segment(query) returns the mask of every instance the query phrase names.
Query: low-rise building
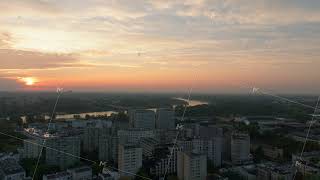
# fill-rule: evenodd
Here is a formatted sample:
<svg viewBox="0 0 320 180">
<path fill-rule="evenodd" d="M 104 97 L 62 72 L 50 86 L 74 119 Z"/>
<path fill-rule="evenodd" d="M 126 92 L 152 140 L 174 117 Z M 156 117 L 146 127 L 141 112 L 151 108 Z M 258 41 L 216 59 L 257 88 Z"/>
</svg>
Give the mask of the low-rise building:
<svg viewBox="0 0 320 180">
<path fill-rule="evenodd" d="M 25 178 L 26 174 L 24 169 L 18 163 L 15 159 L 11 158 L 7 158 L 7 159 L 0 160 L 0 179 L 3 180 L 21 180 Z"/>
<path fill-rule="evenodd" d="M 69 172 L 72 176 L 72 180 L 91 180 L 92 178 L 92 168 L 88 166 L 81 166 L 83 167 L 78 167 L 66 170 L 68 171 L 66 172 Z"/>
<path fill-rule="evenodd" d="M 278 179 L 285 180 L 291 180 L 293 176 L 292 166 L 291 164 L 281 165 L 280 165 L 276 163 L 268 162 L 269 163 L 258 164 L 257 167 L 257 179 L 266 180 L 280 180 Z"/>
<path fill-rule="evenodd" d="M 72 180 L 72 176 L 69 172 L 63 171 L 64 172 L 60 172 L 52 174 L 43 175 L 43 180 Z"/>
<path fill-rule="evenodd" d="M 300 154 L 293 154 L 292 157 L 292 163 L 294 164 L 295 170 L 296 171 L 304 177 L 310 176 L 310 177 L 314 176 L 319 177 L 320 175 L 320 151 L 314 151 L 312 152 L 304 152 L 300 158 Z"/>
</svg>

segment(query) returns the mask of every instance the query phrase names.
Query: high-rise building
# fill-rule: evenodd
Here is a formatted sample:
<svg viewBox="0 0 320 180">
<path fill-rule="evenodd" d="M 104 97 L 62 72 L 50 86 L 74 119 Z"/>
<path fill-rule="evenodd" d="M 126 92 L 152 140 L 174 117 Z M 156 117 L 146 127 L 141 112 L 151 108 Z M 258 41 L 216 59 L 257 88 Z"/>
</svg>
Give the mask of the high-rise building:
<svg viewBox="0 0 320 180">
<path fill-rule="evenodd" d="M 154 130 L 155 139 L 159 140 L 161 144 L 163 144 L 172 143 L 174 139 L 175 139 L 178 132 L 178 130 L 174 129 L 158 129 Z"/>
<path fill-rule="evenodd" d="M 222 142 L 222 159 L 223 161 L 227 161 L 230 162 L 231 160 L 231 140 L 232 132 L 230 131 L 226 131 L 223 133 Z"/>
<path fill-rule="evenodd" d="M 97 151 L 99 147 L 99 139 L 110 135 L 111 133 L 111 128 L 103 127 L 87 127 L 84 129 L 83 142 L 83 150 L 86 152 L 90 152 Z"/>
<path fill-rule="evenodd" d="M 168 146 L 170 147 L 159 147 L 156 149 L 155 150 L 153 154 L 152 164 L 150 166 L 150 173 L 158 177 L 163 176 L 167 171 L 167 174 L 173 174 L 177 172 L 177 155 L 182 149 L 182 148 L 177 146 L 173 147 L 172 144 Z M 172 156 L 171 154 L 172 151 Z"/>
<path fill-rule="evenodd" d="M 130 127 L 135 128 L 150 129 L 154 129 L 155 127 L 155 112 L 151 110 L 131 110 L 130 112 L 129 110 L 129 115 Z"/>
<path fill-rule="evenodd" d="M 216 137 L 212 139 L 207 141 L 207 143 L 208 147 L 206 151 L 207 153 L 208 159 L 212 162 L 214 167 L 220 167 L 222 162 L 222 138 L 220 137 Z"/>
<path fill-rule="evenodd" d="M 65 169 L 79 162 L 81 160 L 78 158 L 80 155 L 80 138 L 76 136 L 70 136 L 68 137 L 52 137 L 47 139 L 46 142 L 46 146 L 51 148 L 46 148 L 46 163 L 49 165 L 53 165 L 58 166 L 62 169 Z M 73 156 L 68 155 L 68 154 L 72 154 Z M 65 152 L 66 153 L 61 153 L 61 152 Z"/>
<path fill-rule="evenodd" d="M 130 177 L 134 176 L 133 174 L 137 173 L 142 166 L 142 148 L 140 148 L 134 145 L 128 144 L 125 145 L 121 144 L 119 145 L 118 162 L 118 166 L 121 178 L 122 177 Z"/>
<path fill-rule="evenodd" d="M 109 137 L 105 137 L 99 138 L 99 142 L 98 155 L 100 161 L 109 161 L 107 160 L 111 159 L 111 151 L 110 153 L 111 146 L 110 148 L 111 144 L 111 136 L 107 136 Z"/>
<path fill-rule="evenodd" d="M 206 155 L 193 153 L 189 152 L 178 152 L 178 163 L 177 169 L 178 179 L 181 180 L 202 180 L 206 179 L 207 173 L 207 160 Z"/>
<path fill-rule="evenodd" d="M 181 149 L 185 152 L 192 152 L 193 150 L 194 144 L 192 139 L 180 139 L 182 140 L 177 140 L 177 145 L 183 148 Z"/>
<path fill-rule="evenodd" d="M 219 127 L 213 126 L 200 126 L 199 129 L 199 137 L 202 138 L 210 139 L 214 137 L 221 137 L 223 134 L 223 129 Z"/>
<path fill-rule="evenodd" d="M 195 153 L 206 154 L 208 159 L 213 163 L 213 166 L 217 167 L 221 166 L 222 158 L 222 138 L 220 137 L 214 137 L 210 139 L 196 139 L 178 140 L 177 143 L 180 147 L 181 146 L 184 152 L 191 152 Z"/>
<path fill-rule="evenodd" d="M 119 137 L 115 136 L 112 136 L 111 141 L 111 145 L 109 149 L 110 150 L 111 158 L 112 161 L 117 161 L 118 159 L 118 155 L 119 141 Z"/>
<path fill-rule="evenodd" d="M 151 138 L 144 138 L 140 141 L 140 145 L 143 151 L 143 157 L 150 158 L 152 157 L 154 152 L 157 147 L 159 147 L 159 141 L 157 139 Z"/>
<path fill-rule="evenodd" d="M 159 129 L 175 129 L 175 124 L 174 113 L 173 109 L 167 108 L 159 108 L 161 109 L 157 109 L 156 114 L 156 128 Z"/>
<path fill-rule="evenodd" d="M 28 141 L 24 141 L 23 144 L 22 158 L 32 158 L 30 159 L 36 158 L 38 157 L 42 147 L 37 144 L 41 144 L 43 143 L 43 139 L 39 138 L 35 138 L 37 139 L 28 139 Z"/>
<path fill-rule="evenodd" d="M 91 152 L 95 151 L 98 147 L 99 143 L 99 128 L 91 127 L 87 127 L 84 129 L 83 142 L 83 151 L 86 152 Z"/>
<path fill-rule="evenodd" d="M 118 137 L 116 136 L 107 136 L 105 137 L 99 138 L 99 143 L 98 156 L 100 161 L 117 161 L 118 149 Z"/>
<path fill-rule="evenodd" d="M 143 138 L 154 138 L 155 136 L 155 134 L 153 130 L 142 129 L 130 128 L 132 129 L 122 130 L 118 130 L 117 134 L 119 138 L 119 142 L 124 143 L 122 144 L 129 143 L 135 144 L 137 143 Z"/>
<path fill-rule="evenodd" d="M 246 133 L 233 133 L 231 137 L 231 160 L 233 164 L 241 164 L 250 160 L 250 136 Z"/>
</svg>

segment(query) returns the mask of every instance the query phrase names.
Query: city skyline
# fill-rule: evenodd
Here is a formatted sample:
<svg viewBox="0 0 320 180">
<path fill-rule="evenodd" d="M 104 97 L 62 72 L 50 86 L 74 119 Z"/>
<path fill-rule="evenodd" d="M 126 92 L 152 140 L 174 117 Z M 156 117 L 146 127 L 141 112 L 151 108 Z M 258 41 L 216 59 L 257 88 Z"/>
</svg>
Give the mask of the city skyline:
<svg viewBox="0 0 320 180">
<path fill-rule="evenodd" d="M 320 12 L 319 14 L 320 2 L 314 0 L 302 1 L 265 1 L 229 0 L 225 1 L 219 0 L 208 1 L 202 0 L 172 1 L 104 1 L 100 0 L 84 1 L 29 0 L 25 1 L 13 0 L 0 1 L 0 24 L 0 91 L 50 91 L 60 87 L 77 91 L 94 91 L 163 92 L 186 91 L 193 86 L 195 92 L 248 92 L 242 86 L 246 84 L 280 93 L 319 93 L 320 85 L 316 83 L 319 78 L 319 48 Z"/>
</svg>

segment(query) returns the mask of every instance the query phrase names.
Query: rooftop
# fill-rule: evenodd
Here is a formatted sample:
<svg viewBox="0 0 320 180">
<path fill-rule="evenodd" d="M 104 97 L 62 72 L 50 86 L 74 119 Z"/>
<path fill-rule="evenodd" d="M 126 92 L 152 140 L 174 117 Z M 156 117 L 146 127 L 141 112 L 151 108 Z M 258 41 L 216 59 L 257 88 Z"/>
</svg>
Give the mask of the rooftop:
<svg viewBox="0 0 320 180">
<path fill-rule="evenodd" d="M 15 159 L 11 158 L 6 158 L 8 159 L 1 160 L 0 163 L 0 170 L 2 170 L 4 174 L 9 175 L 19 173 L 25 172 L 23 168 L 18 163 Z"/>
<path fill-rule="evenodd" d="M 69 173 L 65 171 L 61 172 L 60 172 L 53 174 L 43 175 L 47 177 L 47 179 L 53 179 L 69 176 L 71 176 L 70 173 Z"/>
<path fill-rule="evenodd" d="M 67 170 L 73 171 L 77 173 L 79 173 L 87 171 L 92 171 L 92 168 L 88 166 L 81 166 L 83 167 L 78 167 L 70 169 Z"/>
</svg>

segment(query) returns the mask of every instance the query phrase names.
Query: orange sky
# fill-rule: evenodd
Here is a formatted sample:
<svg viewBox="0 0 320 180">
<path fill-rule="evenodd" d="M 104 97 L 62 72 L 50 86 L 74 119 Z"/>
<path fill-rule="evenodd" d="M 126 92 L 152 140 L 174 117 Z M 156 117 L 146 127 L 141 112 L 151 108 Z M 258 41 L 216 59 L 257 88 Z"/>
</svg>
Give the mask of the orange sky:
<svg viewBox="0 0 320 180">
<path fill-rule="evenodd" d="M 280 2 L 275 0 L 265 1 L 234 0 L 222 1 L 218 0 L 152 1 L 139 0 L 135 2 L 127 0 L 115 1 L 93 0 L 38 1 L 4 0 L 0 2 L 0 81 L 0 91 L 31 90 L 54 90 L 58 85 L 77 91 L 186 91 L 192 86 L 198 92 L 245 92 L 249 90 L 242 88 L 243 84 L 270 89 L 277 92 L 304 93 L 317 93 L 320 89 L 319 78 L 320 12 L 320 3 L 312 0 L 308 3 L 286 0 Z"/>
</svg>

